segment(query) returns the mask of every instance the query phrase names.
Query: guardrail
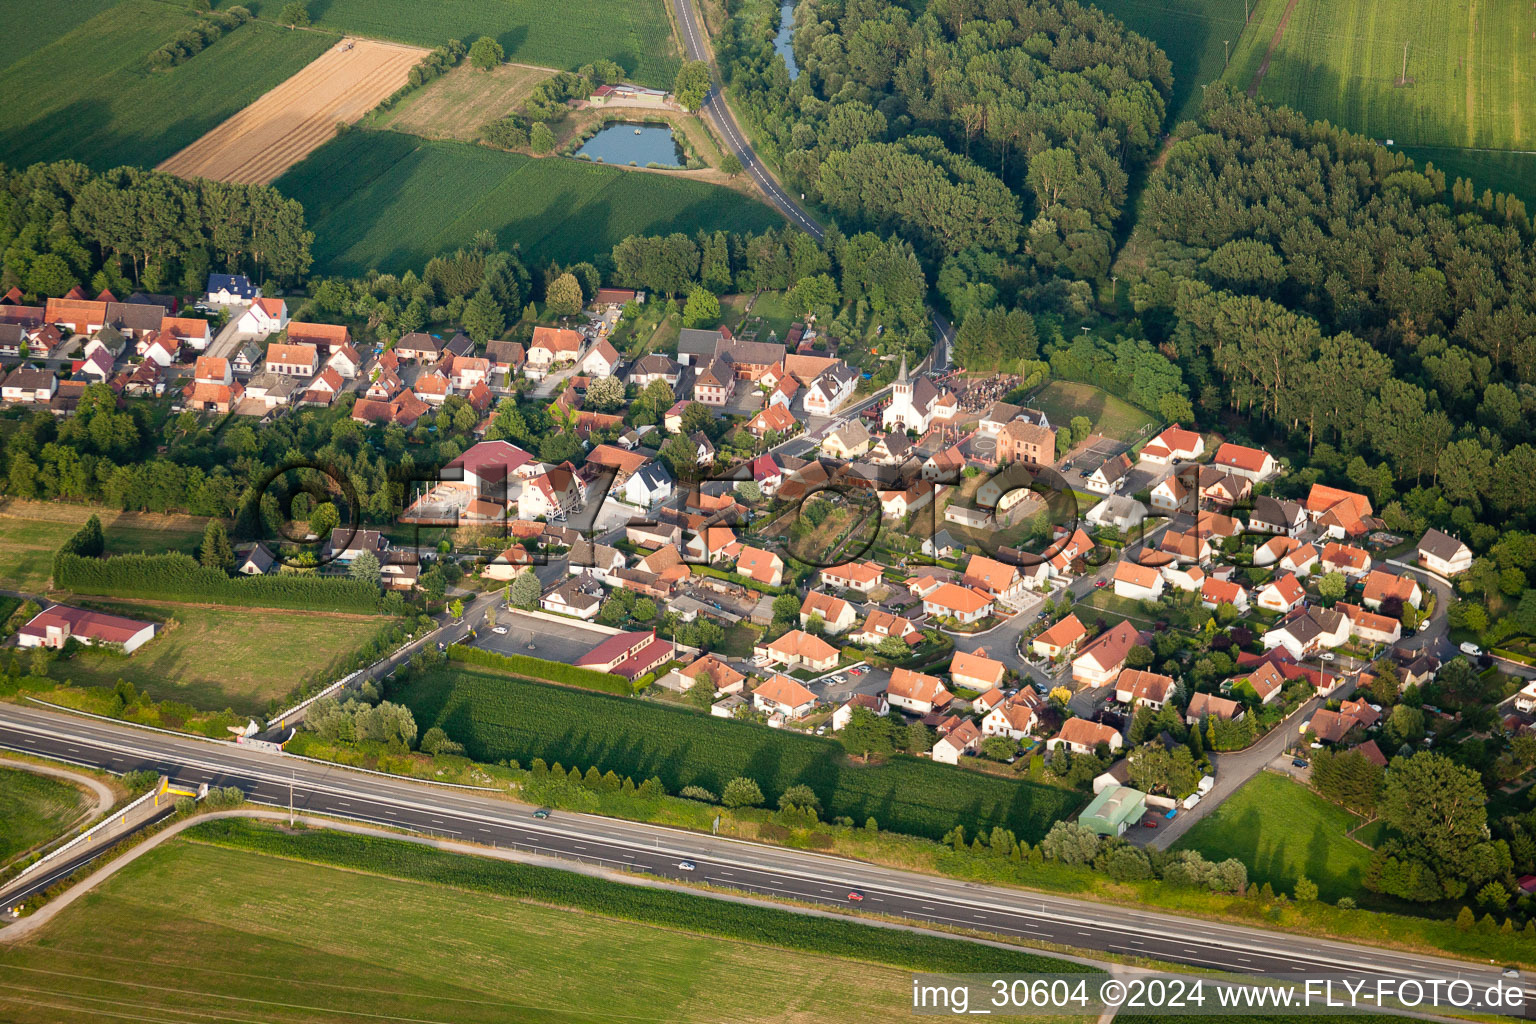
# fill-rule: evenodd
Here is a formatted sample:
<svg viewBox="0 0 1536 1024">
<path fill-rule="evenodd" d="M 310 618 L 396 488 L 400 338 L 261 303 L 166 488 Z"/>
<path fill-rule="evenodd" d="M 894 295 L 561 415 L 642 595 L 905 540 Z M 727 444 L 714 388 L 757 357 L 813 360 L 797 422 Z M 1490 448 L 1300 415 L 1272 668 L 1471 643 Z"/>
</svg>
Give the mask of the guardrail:
<svg viewBox="0 0 1536 1024">
<path fill-rule="evenodd" d="M 93 826 L 71 840 L 56 848 L 20 872 L 11 881 L 18 881 L 26 877 L 32 872 L 82 843 L 89 842 L 96 833 L 118 821 L 125 819 L 127 815 L 141 805 L 159 796 L 161 787 L 158 785 L 123 808 L 110 814 Z"/>
<path fill-rule="evenodd" d="M 355 680 L 358 676 L 371 670 L 372 666 L 355 670 L 311 696 L 268 720 L 266 724 L 268 728 L 285 726 L 287 718 L 301 713 L 317 700 L 331 695 Z M 394 657 L 397 651 L 387 657 Z"/>
</svg>

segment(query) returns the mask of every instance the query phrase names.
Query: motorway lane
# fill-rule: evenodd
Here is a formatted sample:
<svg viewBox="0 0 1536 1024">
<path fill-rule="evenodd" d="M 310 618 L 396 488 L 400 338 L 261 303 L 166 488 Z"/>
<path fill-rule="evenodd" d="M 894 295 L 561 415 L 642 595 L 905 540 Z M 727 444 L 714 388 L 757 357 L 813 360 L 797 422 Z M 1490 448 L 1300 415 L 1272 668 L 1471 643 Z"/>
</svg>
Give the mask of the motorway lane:
<svg viewBox="0 0 1536 1024">
<path fill-rule="evenodd" d="M 0 746 L 119 772 L 142 768 L 159 771 L 180 782 L 241 786 L 256 803 L 317 813 L 501 847 L 511 846 L 552 856 L 838 907 L 849 907 L 848 892 L 855 888 L 865 894 L 864 910 L 919 921 L 982 929 L 1028 940 L 1237 971 L 1391 974 L 1403 977 L 1444 976 L 1496 980 L 1496 967 L 1328 941 L 903 872 L 825 855 L 811 854 L 654 826 L 557 811 L 547 820 L 533 819 L 530 808 L 469 790 L 427 786 L 282 756 L 264 755 L 230 744 L 168 735 L 14 705 L 0 705 Z M 692 860 L 698 870 L 684 873 L 677 865 Z"/>
</svg>

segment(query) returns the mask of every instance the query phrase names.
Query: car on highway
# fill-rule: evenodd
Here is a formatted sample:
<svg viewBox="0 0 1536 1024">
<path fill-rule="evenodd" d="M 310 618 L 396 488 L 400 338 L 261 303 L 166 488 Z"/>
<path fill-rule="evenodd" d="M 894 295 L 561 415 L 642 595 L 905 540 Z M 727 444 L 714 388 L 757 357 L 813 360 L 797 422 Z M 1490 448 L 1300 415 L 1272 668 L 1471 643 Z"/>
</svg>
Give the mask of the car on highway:
<svg viewBox="0 0 1536 1024">
<path fill-rule="evenodd" d="M 692 872 L 696 870 L 696 864 L 691 861 L 685 860 L 678 863 L 679 870 L 686 872 Z"/>
<path fill-rule="evenodd" d="M 847 899 L 852 902 L 860 902 L 864 900 L 864 895 L 859 890 L 850 890 L 847 895 Z"/>
<path fill-rule="evenodd" d="M 1506 966 L 1502 972 L 1502 976 L 1508 978 L 1513 978 L 1517 979 L 1521 976 L 1519 970 L 1513 966 Z"/>
<path fill-rule="evenodd" d="M 498 635 L 505 635 L 509 632 L 506 626 L 497 626 L 492 628 L 492 633 Z"/>
<path fill-rule="evenodd" d="M 548 819 L 550 815 L 550 810 L 541 808 L 534 812 L 533 816 L 538 819 Z"/>
</svg>

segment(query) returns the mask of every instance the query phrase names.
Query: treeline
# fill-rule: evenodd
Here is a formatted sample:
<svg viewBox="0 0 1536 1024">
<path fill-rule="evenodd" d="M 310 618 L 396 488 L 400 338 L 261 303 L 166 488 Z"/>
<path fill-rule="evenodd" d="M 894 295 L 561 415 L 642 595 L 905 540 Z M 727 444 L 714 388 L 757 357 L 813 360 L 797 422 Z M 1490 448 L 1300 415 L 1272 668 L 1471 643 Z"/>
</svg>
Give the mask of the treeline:
<svg viewBox="0 0 1536 1024">
<path fill-rule="evenodd" d="M 408 71 L 406 83 L 379 103 L 377 110 L 389 110 L 406 96 L 423 86 L 433 81 L 460 63 L 468 51 L 464 43 L 456 38 L 433 49 Z"/>
<path fill-rule="evenodd" d="M 629 681 L 618 675 L 581 668 L 524 655 L 509 655 L 455 643 L 447 649 L 450 659 L 527 677 L 611 694 L 630 695 L 633 691 Z"/>
<path fill-rule="evenodd" d="M 229 605 L 363 613 L 371 614 L 386 610 L 399 610 L 401 603 L 398 595 L 381 596 L 378 586 L 358 580 L 314 575 L 286 574 L 233 578 L 216 569 L 205 568 L 188 555 L 173 553 L 154 555 L 120 555 L 109 558 L 90 558 L 66 552 L 56 558 L 54 584 L 57 589 L 83 594 L 155 600 L 199 600 Z"/>
<path fill-rule="evenodd" d="M 150 53 L 148 60 L 151 68 L 155 70 L 167 70 L 194 56 L 220 38 L 225 32 L 230 31 L 251 20 L 254 16 L 246 7 L 235 5 L 221 11 L 211 11 L 191 27 L 178 32 L 172 40 Z"/>
<path fill-rule="evenodd" d="M 555 139 L 551 126 L 564 120 L 569 113 L 568 101 L 587 99 L 598 86 L 623 82 L 624 69 L 613 60 L 603 59 L 583 66 L 574 72 L 566 71 L 558 72 L 537 84 L 517 112 L 487 123 L 481 130 L 480 141 L 495 148 L 510 150 L 531 146 L 535 152 L 546 153 L 553 148 Z"/>
<path fill-rule="evenodd" d="M 293 283 L 309 271 L 313 233 L 306 229 L 303 207 L 269 186 L 183 179 L 156 171 L 125 166 L 95 174 L 80 162 L 60 161 L 12 171 L 0 167 L 0 292 L 16 286 L 33 299 L 61 296 L 79 284 L 94 294 L 105 288 L 122 298 L 137 288 L 152 292 L 202 293 L 209 271 L 248 272 Z"/>
<path fill-rule="evenodd" d="M 1010 257 L 1006 274 L 1099 277 L 1107 273 L 1131 172 L 1148 161 L 1157 144 L 1172 83 L 1171 65 L 1159 49 L 1091 6 L 1053 0 L 944 0 L 919 7 L 825 0 L 802 7 L 794 41 L 800 75 L 792 82 L 772 46 L 780 7 L 761 3 L 734 20 L 719 49 L 722 69 L 769 151 L 777 156 L 789 188 L 825 203 L 850 225 L 895 230 L 912 241 L 933 265 L 957 259 L 974 272 L 978 253 Z"/>
</svg>

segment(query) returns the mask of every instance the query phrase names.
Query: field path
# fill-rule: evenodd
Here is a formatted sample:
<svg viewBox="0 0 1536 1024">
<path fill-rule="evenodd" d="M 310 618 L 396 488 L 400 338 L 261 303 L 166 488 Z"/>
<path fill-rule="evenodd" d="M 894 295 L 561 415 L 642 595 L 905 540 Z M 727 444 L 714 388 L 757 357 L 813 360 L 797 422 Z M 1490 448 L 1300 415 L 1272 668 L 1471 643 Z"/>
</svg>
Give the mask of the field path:
<svg viewBox="0 0 1536 1024">
<path fill-rule="evenodd" d="M 1247 94 L 1250 98 L 1257 98 L 1262 82 L 1268 71 L 1271 63 L 1272 57 L 1282 40 L 1290 18 L 1297 4 L 1297 0 L 1288 0 L 1286 8 L 1269 43 L 1264 56 L 1258 68 L 1248 89 Z"/>
<path fill-rule="evenodd" d="M 352 124 L 406 83 L 410 69 L 429 51 L 419 47 L 346 37 L 315 61 L 163 163 L 157 169 L 185 177 L 201 177 L 232 182 L 267 184 L 334 136 L 338 124 Z"/>
<path fill-rule="evenodd" d="M 1477 0 L 1471 0 L 1468 13 L 1468 24 L 1466 66 L 1464 72 L 1467 128 L 1466 133 L 1466 145 L 1471 146 L 1477 142 L 1476 128 L 1476 118 L 1475 91 L 1473 83 L 1477 25 Z M 1518 117 L 1514 123 L 1518 125 Z"/>
</svg>

